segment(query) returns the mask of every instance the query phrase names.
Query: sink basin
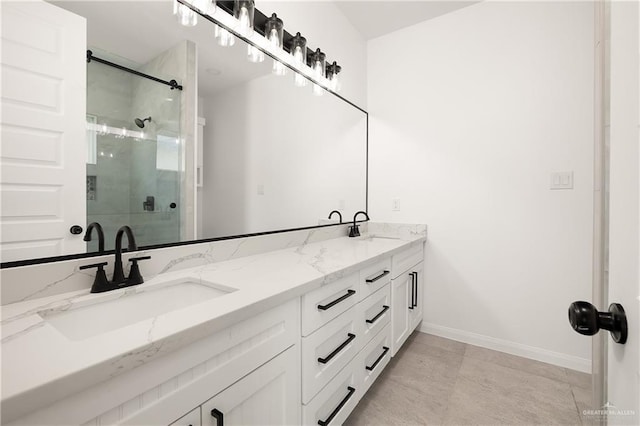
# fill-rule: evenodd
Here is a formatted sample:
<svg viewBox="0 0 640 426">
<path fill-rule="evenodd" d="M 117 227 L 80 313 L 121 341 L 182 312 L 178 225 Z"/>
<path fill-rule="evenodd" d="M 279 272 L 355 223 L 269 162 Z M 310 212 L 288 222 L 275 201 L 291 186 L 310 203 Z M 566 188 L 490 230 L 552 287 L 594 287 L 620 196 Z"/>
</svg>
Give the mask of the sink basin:
<svg viewBox="0 0 640 426">
<path fill-rule="evenodd" d="M 45 321 L 71 340 L 81 340 L 117 329 L 163 314 L 190 306 L 223 296 L 237 290 L 232 288 L 222 286 L 195 278 L 185 278 L 142 287 L 136 286 L 92 296 L 64 311 L 54 309 L 37 312 Z"/>
</svg>

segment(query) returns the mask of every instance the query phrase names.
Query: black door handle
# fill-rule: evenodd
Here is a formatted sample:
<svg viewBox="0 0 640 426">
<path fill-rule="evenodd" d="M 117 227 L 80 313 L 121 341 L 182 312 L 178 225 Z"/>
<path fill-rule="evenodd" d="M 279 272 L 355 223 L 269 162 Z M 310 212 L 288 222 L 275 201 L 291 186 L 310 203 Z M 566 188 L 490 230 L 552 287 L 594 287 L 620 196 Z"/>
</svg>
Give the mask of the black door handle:
<svg viewBox="0 0 640 426">
<path fill-rule="evenodd" d="M 409 275 L 411 278 L 411 284 L 410 282 L 411 288 L 411 300 L 410 305 L 408 308 L 409 310 L 413 310 L 415 305 L 414 304 L 415 292 L 414 281 L 415 283 L 415 278 L 413 274 L 414 273 L 409 274 Z"/>
<path fill-rule="evenodd" d="M 82 233 L 83 231 L 83 230 L 82 226 L 78 225 L 74 225 L 70 227 L 70 233 L 74 235 L 78 235 Z"/>
<path fill-rule="evenodd" d="M 224 426 L 224 415 L 220 410 L 216 409 L 212 409 L 211 411 L 211 415 L 216 421 L 217 426 Z"/>
<path fill-rule="evenodd" d="M 628 335 L 628 326 L 625 312 L 621 304 L 616 303 L 612 303 L 607 312 L 599 312 L 593 304 L 583 301 L 576 301 L 571 304 L 568 311 L 569 322 L 575 331 L 584 335 L 595 335 L 601 328 L 609 331 L 614 342 L 622 344 L 626 343 Z"/>
</svg>

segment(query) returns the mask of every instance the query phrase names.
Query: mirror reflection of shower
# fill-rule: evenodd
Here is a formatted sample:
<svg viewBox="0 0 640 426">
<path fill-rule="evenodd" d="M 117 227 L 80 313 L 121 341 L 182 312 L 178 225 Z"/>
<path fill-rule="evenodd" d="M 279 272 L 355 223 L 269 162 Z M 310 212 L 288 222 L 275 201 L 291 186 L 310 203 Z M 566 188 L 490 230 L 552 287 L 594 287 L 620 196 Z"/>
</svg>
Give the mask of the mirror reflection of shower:
<svg viewBox="0 0 640 426">
<path fill-rule="evenodd" d="M 145 127 L 145 122 L 151 122 L 152 120 L 151 116 L 148 117 L 144 119 L 137 118 L 136 117 L 134 121 L 137 126 L 142 129 Z"/>
</svg>

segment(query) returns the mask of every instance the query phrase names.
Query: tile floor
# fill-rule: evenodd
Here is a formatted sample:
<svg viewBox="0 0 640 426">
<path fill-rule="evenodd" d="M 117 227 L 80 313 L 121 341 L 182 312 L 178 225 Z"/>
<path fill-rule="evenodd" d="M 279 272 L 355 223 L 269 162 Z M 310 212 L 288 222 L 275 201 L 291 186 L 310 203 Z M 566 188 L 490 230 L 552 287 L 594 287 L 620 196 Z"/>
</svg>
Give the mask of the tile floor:
<svg viewBox="0 0 640 426">
<path fill-rule="evenodd" d="M 591 419 L 580 416 L 582 410 L 589 408 L 591 395 L 591 375 L 414 331 L 398 354 L 392 360 L 363 398 L 346 421 L 345 425 L 422 425 L 426 424 L 445 425 L 568 425 L 591 424 Z"/>
</svg>

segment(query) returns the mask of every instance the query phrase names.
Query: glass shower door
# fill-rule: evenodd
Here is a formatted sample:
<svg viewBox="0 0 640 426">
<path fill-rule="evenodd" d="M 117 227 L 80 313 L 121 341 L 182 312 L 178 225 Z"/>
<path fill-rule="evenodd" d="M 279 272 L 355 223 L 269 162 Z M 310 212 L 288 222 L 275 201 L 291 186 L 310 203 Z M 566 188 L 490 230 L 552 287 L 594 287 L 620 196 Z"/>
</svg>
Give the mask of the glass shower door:
<svg viewBox="0 0 640 426">
<path fill-rule="evenodd" d="M 180 132 L 181 102 L 181 91 L 166 85 L 114 67 L 93 61 L 87 65 L 87 141 L 88 154 L 87 163 L 87 223 L 96 222 L 101 224 L 105 233 L 105 250 L 113 250 L 116 230 L 123 225 L 129 225 L 133 230 L 138 246 L 146 246 L 180 241 L 180 204 L 183 157 Z M 107 60 L 129 66 L 125 59 L 110 56 Z M 87 251 L 97 251 L 97 241 L 90 241 Z M 143 72 L 150 73 L 149 66 L 142 66 Z"/>
</svg>

